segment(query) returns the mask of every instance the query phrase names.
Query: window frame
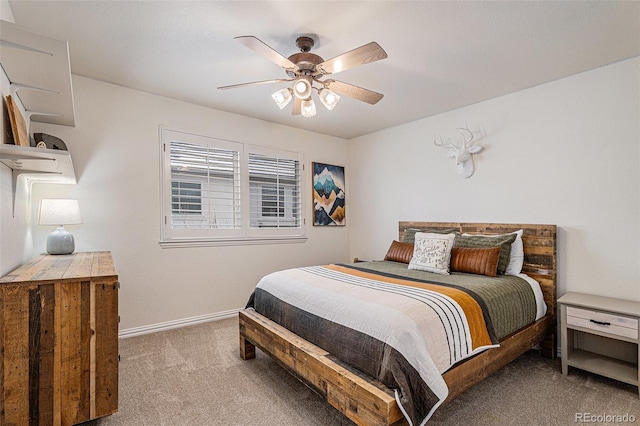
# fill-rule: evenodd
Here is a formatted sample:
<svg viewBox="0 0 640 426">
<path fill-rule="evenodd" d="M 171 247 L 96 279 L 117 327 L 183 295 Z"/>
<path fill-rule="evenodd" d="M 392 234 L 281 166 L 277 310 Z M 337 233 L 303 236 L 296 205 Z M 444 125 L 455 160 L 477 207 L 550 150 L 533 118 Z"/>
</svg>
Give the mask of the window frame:
<svg viewBox="0 0 640 426">
<path fill-rule="evenodd" d="M 161 225 L 160 246 L 164 248 L 204 246 L 294 243 L 298 243 L 307 241 L 306 233 L 305 202 L 307 177 L 302 153 L 295 152 L 242 142 L 233 141 L 182 131 L 160 126 L 159 132 L 160 148 L 160 203 Z M 239 194 L 240 226 L 236 229 L 172 229 L 172 184 L 170 144 L 172 140 L 224 149 L 237 150 L 239 154 L 239 168 L 240 190 Z M 249 167 L 248 162 L 249 154 L 256 154 L 298 161 L 299 166 L 298 173 L 299 191 L 300 227 L 267 228 L 251 228 Z"/>
</svg>

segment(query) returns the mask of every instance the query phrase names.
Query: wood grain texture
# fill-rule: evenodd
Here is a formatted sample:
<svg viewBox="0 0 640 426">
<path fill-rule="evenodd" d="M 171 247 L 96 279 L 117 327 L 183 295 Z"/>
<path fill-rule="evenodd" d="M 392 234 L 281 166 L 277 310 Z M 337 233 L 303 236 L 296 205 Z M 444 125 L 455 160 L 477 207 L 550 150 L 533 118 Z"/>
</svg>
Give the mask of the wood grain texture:
<svg viewBox="0 0 640 426">
<path fill-rule="evenodd" d="M 80 379 L 78 413 L 78 417 L 84 419 L 92 419 L 90 408 L 91 406 L 90 393 L 91 384 L 90 369 L 92 360 L 96 358 L 97 353 L 91 350 L 90 342 L 93 332 L 91 325 L 91 320 L 94 312 L 91 307 L 90 291 L 91 281 L 82 279 L 84 280 L 79 281 L 80 295 L 80 307 L 79 311 L 80 333 L 79 337 L 80 341 L 80 352 L 79 375 Z"/>
<path fill-rule="evenodd" d="M 40 340 L 41 334 L 41 328 L 40 289 L 37 287 L 29 291 L 29 384 L 29 419 L 39 419 L 40 395 L 39 386 L 40 388 L 40 374 L 41 344 Z"/>
<path fill-rule="evenodd" d="M 0 283 L 25 283 L 31 281 L 33 276 L 41 270 L 40 262 L 45 260 L 46 256 L 44 255 L 40 255 L 31 260 L 29 263 L 22 266 L 9 273 L 1 278 L 0 279 Z"/>
<path fill-rule="evenodd" d="M 55 330 L 54 326 L 55 316 L 54 310 L 55 304 L 55 285 L 51 283 L 49 284 L 42 284 L 38 286 L 40 297 L 40 337 L 38 391 L 39 397 L 38 401 L 39 407 L 39 424 L 43 426 L 54 424 L 53 413 L 54 390 L 55 340 Z"/>
<path fill-rule="evenodd" d="M 11 126 L 15 145 L 24 146 L 30 146 L 30 141 L 29 136 L 27 133 L 26 124 L 20 110 L 12 97 L 9 94 L 6 99 Z"/>
<path fill-rule="evenodd" d="M 10 424 L 23 425 L 30 424 L 29 417 L 29 352 L 29 292 L 36 288 L 35 284 L 21 288 L 14 286 L 4 289 L 4 308 L 3 312 L 4 334 L 4 381 L 2 390 L 4 394 L 4 424 Z"/>
<path fill-rule="evenodd" d="M 253 344 L 272 357 L 281 365 L 325 398 L 332 405 L 357 424 L 382 425 L 405 423 L 391 391 L 375 380 L 357 373 L 342 365 L 330 354 L 250 309 L 239 312 L 240 349 L 241 358 L 248 359 L 255 357 Z M 401 242 L 405 230 L 410 228 L 440 230 L 456 228 L 459 232 L 491 235 L 513 232 L 523 228 L 523 241 L 525 256 L 523 271 L 540 282 L 548 308 L 547 315 L 534 323 L 504 338 L 500 343 L 500 347 L 485 351 L 452 367 L 443 376 L 449 388 L 448 402 L 536 345 L 542 342 L 543 352 L 555 359 L 556 301 L 556 225 L 469 223 L 445 222 L 399 222 L 399 236 Z"/>
<path fill-rule="evenodd" d="M 40 256 L 0 279 L 0 305 L 2 305 L 0 329 L 0 346 L 3 356 L 0 369 L 0 382 L 2 386 L 0 397 L 0 424 L 15 424 L 68 425 L 80 423 L 117 411 L 118 364 L 118 324 L 117 301 L 118 287 L 117 276 L 109 251 L 56 256 Z M 99 400 L 103 392 L 110 396 Z"/>
<path fill-rule="evenodd" d="M 283 367 L 292 373 L 358 425 L 389 425 L 404 419 L 397 405 L 392 391 L 379 383 L 361 374 L 356 374 L 337 360 L 329 353 L 305 340 L 252 310 L 240 311 L 239 318 L 241 333 L 245 338 L 270 355 Z"/>
<path fill-rule="evenodd" d="M 92 399 L 95 403 L 91 418 L 106 416 L 116 411 L 118 404 L 118 286 L 116 281 L 103 281 L 92 284 L 95 294 L 95 329 L 91 331 L 95 340 L 95 353 L 101 355 L 94 358 L 95 374 L 95 395 Z"/>
<path fill-rule="evenodd" d="M 44 257 L 38 264 L 39 269 L 34 273 L 30 280 L 30 282 L 48 280 L 61 280 L 65 272 L 69 267 L 74 257 L 73 253 L 72 255 L 60 255 Z"/>
<path fill-rule="evenodd" d="M 240 326 L 241 330 L 240 335 L 240 339 L 239 350 L 241 359 L 245 360 L 254 359 L 256 355 L 255 350 L 255 346 L 244 337 L 243 329 L 243 325 L 241 322 Z"/>
<path fill-rule="evenodd" d="M 81 401 L 82 374 L 81 367 L 82 353 L 84 349 L 81 344 L 81 307 L 80 282 L 69 282 L 64 285 L 60 282 L 58 290 L 61 294 L 61 322 L 58 331 L 60 335 L 60 351 L 61 355 L 60 376 L 61 382 L 65 384 L 61 389 L 61 402 L 62 424 L 66 425 L 79 423 L 82 419 L 82 406 L 84 401 Z"/>
<path fill-rule="evenodd" d="M 93 253 L 78 253 L 68 260 L 68 266 L 64 270 L 62 274 L 62 279 L 76 279 L 89 276 L 92 276 L 92 266 L 94 258 L 95 257 Z"/>
<path fill-rule="evenodd" d="M 112 256 L 107 252 L 98 252 L 94 254 L 91 264 L 91 271 L 90 273 L 92 277 L 114 278 L 115 276 L 116 270 Z"/>
</svg>

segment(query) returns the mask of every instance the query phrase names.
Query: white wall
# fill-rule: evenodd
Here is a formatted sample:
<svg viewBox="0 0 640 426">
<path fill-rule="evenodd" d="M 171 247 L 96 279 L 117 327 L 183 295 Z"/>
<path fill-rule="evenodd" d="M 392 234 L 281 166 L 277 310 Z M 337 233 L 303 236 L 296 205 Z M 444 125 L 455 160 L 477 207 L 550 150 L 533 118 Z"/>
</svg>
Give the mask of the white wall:
<svg viewBox="0 0 640 426">
<path fill-rule="evenodd" d="M 559 296 L 570 290 L 640 301 L 640 57 L 629 60 L 470 106 L 358 138 L 350 141 L 351 257 L 382 259 L 393 238 L 397 238 L 397 221 L 404 220 L 528 223 L 548 223 L 558 225 L 558 250 Z M 445 158 L 445 151 L 433 145 L 433 136 L 464 125 L 465 120 L 472 131 L 482 133 L 485 151 L 475 156 L 476 172 L 469 180 L 457 176 L 453 160 Z"/>
<path fill-rule="evenodd" d="M 243 308 L 259 277 L 275 270 L 311 264 L 348 261 L 348 229 L 344 227 L 312 227 L 311 176 L 311 161 L 347 165 L 347 146 L 345 140 L 326 136 L 239 116 L 80 77 L 73 75 L 76 127 L 33 124 L 33 131 L 49 133 L 64 140 L 72 154 L 78 182 L 75 186 L 45 184 L 34 186 L 33 209 L 36 213 L 39 199 L 45 197 L 69 197 L 79 199 L 84 224 L 68 227 L 75 235 L 77 251 L 112 250 L 121 283 L 120 302 L 121 330 Z M 291 244 L 161 249 L 158 243 L 160 236 L 159 124 L 173 128 L 221 138 L 277 147 L 304 153 L 305 168 L 304 179 L 307 243 Z M 34 254 L 44 251 L 46 236 L 51 230 L 34 224 L 33 231 Z"/>
<path fill-rule="evenodd" d="M 79 199 L 85 223 L 70 228 L 75 236 L 78 250 L 112 250 L 122 285 L 120 296 L 121 330 L 227 311 L 242 307 L 259 277 L 274 270 L 302 265 L 346 261 L 353 257 L 380 259 L 396 236 L 398 220 L 553 223 L 558 225 L 559 292 L 582 291 L 640 301 L 640 57 L 349 141 L 276 125 L 79 77 L 73 76 L 76 111 L 76 128 L 35 123 L 32 129 L 62 137 L 71 151 L 78 179 L 78 185 L 35 185 L 31 217 L 36 217 L 40 197 L 73 197 Z M 311 200 L 306 212 L 308 241 L 304 244 L 195 248 L 161 249 L 158 244 L 160 233 L 158 124 L 213 136 L 303 151 L 307 168 L 305 190 L 310 188 L 312 160 L 347 166 L 348 227 L 311 227 Z M 10 171 L 0 164 L 2 200 L 0 212 L 2 238 L 0 270 L 2 274 L 44 250 L 48 230 L 22 218 L 11 219 Z M 432 142 L 434 136 L 466 123 L 475 132 L 482 132 L 485 151 L 476 156 L 476 175 L 466 180 L 457 176 L 452 162 Z"/>
<path fill-rule="evenodd" d="M 31 256 L 33 250 L 30 221 L 27 209 L 28 201 L 25 193 L 14 198 L 12 170 L 0 162 L 0 276 L 16 268 Z M 6 97 L 10 93 L 9 82 L 4 70 L 0 69 L 0 92 L 2 96 L 2 119 L 0 119 L 0 143 L 6 143 L 13 142 L 11 134 L 12 130 L 8 117 Z M 2 6 L 3 20 L 5 11 L 5 1 L 0 6 Z M 16 203 L 15 216 L 14 213 L 14 203 Z M 23 111 L 18 101 L 17 106 Z"/>
<path fill-rule="evenodd" d="M 31 256 L 32 247 L 30 223 L 24 214 L 20 210 L 18 215 L 14 217 L 13 212 L 13 203 L 12 176 L 11 169 L 0 163 L 0 276 L 16 268 Z"/>
</svg>

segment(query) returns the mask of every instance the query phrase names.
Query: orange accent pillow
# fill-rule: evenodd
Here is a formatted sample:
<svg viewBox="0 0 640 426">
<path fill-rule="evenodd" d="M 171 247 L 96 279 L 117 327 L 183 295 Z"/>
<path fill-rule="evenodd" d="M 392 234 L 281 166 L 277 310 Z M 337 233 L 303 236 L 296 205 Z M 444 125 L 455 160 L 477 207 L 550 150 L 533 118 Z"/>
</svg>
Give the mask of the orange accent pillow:
<svg viewBox="0 0 640 426">
<path fill-rule="evenodd" d="M 410 243 L 405 243 L 399 242 L 394 240 L 388 250 L 385 256 L 384 261 L 393 261 L 402 263 L 409 264 L 413 256 L 414 244 Z"/>
<path fill-rule="evenodd" d="M 501 248 L 501 246 L 490 248 L 472 248 L 454 247 L 451 252 L 451 259 L 450 270 L 454 272 L 461 272 L 485 275 L 491 277 L 495 277 L 497 273 L 497 269 Z"/>
</svg>

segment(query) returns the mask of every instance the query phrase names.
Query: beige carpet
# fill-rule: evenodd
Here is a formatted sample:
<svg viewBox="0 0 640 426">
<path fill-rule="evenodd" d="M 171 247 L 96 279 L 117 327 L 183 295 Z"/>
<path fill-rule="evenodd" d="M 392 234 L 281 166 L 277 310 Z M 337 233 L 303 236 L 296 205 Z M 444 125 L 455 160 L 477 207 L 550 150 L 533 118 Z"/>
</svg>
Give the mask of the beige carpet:
<svg viewBox="0 0 640 426">
<path fill-rule="evenodd" d="M 117 414 L 88 423 L 92 425 L 297 425 L 351 425 L 348 420 L 259 351 L 255 360 L 243 361 L 238 357 L 238 332 L 236 319 L 226 319 L 194 326 L 120 340 L 120 400 Z M 567 378 L 561 375 L 559 361 L 544 360 L 532 350 L 436 412 L 428 425 L 576 425 L 576 415 L 589 416 L 635 416 L 635 424 L 640 424 L 640 401 L 637 388 L 573 369 Z"/>
</svg>

